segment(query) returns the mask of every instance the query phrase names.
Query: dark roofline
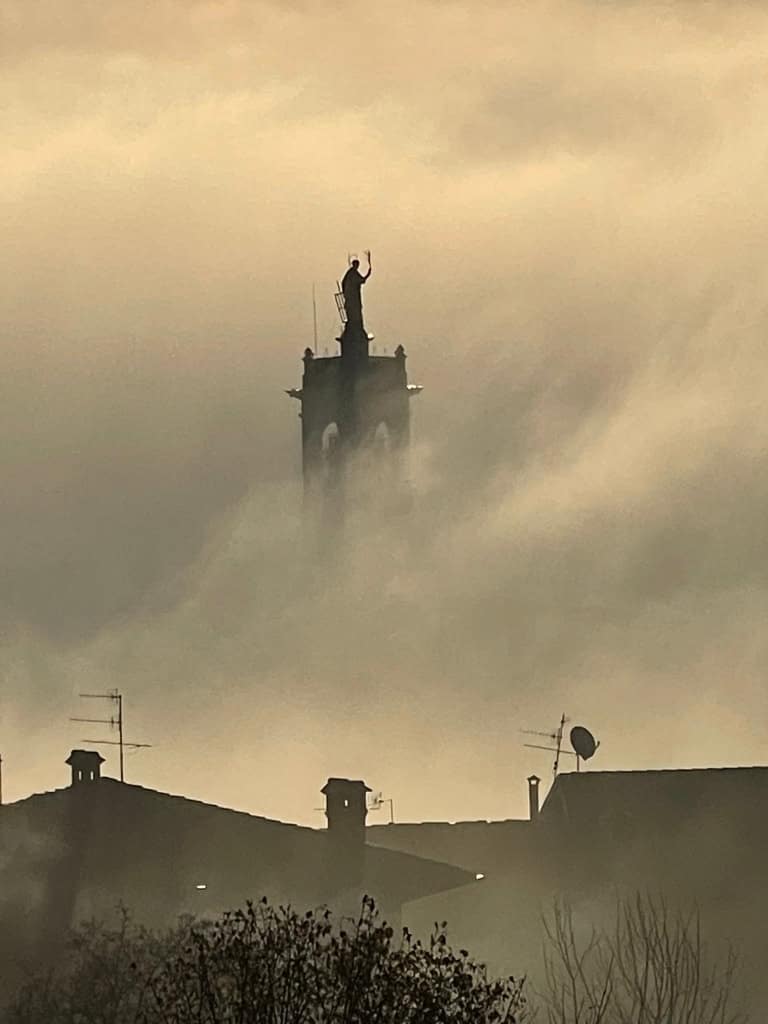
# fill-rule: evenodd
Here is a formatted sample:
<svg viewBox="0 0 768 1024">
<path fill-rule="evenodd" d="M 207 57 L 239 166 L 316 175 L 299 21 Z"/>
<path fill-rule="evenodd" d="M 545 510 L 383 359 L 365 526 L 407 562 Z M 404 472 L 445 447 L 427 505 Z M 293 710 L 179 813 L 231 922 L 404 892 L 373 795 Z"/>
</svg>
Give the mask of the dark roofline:
<svg viewBox="0 0 768 1024">
<path fill-rule="evenodd" d="M 411 829 L 423 827 L 433 827 L 456 828 L 471 826 L 481 827 L 494 826 L 526 826 L 531 824 L 531 820 L 525 817 L 520 819 L 483 819 L 448 821 L 431 820 L 412 822 L 389 822 L 367 823 L 365 829 L 374 829 L 394 831 L 400 829 Z"/>
<path fill-rule="evenodd" d="M 456 881 L 435 891 L 447 891 L 467 885 L 476 883 L 478 879 L 476 873 L 470 869 L 405 851 L 376 846 L 366 844 L 366 849 L 375 851 L 377 856 L 381 856 L 392 863 L 399 861 L 405 865 L 409 862 L 417 861 L 426 867 L 452 873 Z"/>
<path fill-rule="evenodd" d="M 107 776 L 103 776 L 96 780 L 76 787 L 79 795 L 86 799 L 91 786 L 114 786 L 125 792 L 150 794 L 153 798 L 157 797 L 167 800 L 182 802 L 186 804 L 234 815 L 242 818 L 299 830 L 313 834 L 324 831 L 290 822 L 269 818 L 265 816 L 176 794 L 172 794 L 131 783 L 123 782 Z M 48 799 L 56 795 L 73 791 L 72 785 L 33 794 L 16 801 L 1 806 L 0 812 L 43 799 Z"/>
<path fill-rule="evenodd" d="M 321 843 L 327 841 L 328 830 L 310 827 L 266 817 L 235 809 L 153 789 L 104 776 L 92 782 L 74 787 L 70 786 L 31 795 L 18 801 L 0 806 L 0 824 L 5 811 L 28 806 L 33 802 L 47 801 L 60 794 L 75 794 L 76 798 L 87 800 L 92 787 L 113 787 L 120 792 L 135 794 L 147 794 L 152 797 L 236 816 L 241 820 L 266 824 L 301 833 L 306 836 L 319 837 Z M 366 849 L 372 850 L 379 861 L 400 861 L 405 869 L 409 863 L 418 862 L 419 867 L 449 869 L 456 880 L 451 885 L 434 889 L 433 892 L 446 891 L 475 881 L 473 873 L 455 865 L 414 854 L 366 844 Z"/>
<path fill-rule="evenodd" d="M 768 771 L 768 765 L 751 765 L 749 766 L 737 766 L 649 769 L 585 770 L 580 772 L 566 771 L 560 773 L 550 787 L 542 804 L 541 811 L 543 811 L 553 792 L 559 792 L 565 784 L 562 780 L 574 778 L 585 779 L 590 778 L 655 776 L 678 776 L 682 774 L 701 774 L 757 772 Z M 532 824 L 530 818 L 506 819 L 483 819 L 448 821 L 429 820 L 412 822 L 388 822 L 366 823 L 366 829 L 388 830 L 393 831 L 417 828 L 423 826 L 439 826 L 450 828 L 464 826 L 527 826 Z"/>
<path fill-rule="evenodd" d="M 649 777 L 693 775 L 712 775 L 734 773 L 768 772 L 768 766 L 764 765 L 740 766 L 689 767 L 683 768 L 598 770 L 570 771 L 559 773 L 550 788 L 549 793 L 563 780 L 570 779 L 610 778 L 623 777 Z"/>
<path fill-rule="evenodd" d="M 590 785 L 589 780 L 625 780 L 631 777 L 635 780 L 642 778 L 654 779 L 687 776 L 715 776 L 757 774 L 764 773 L 768 776 L 768 765 L 750 765 L 748 766 L 727 766 L 653 769 L 587 770 L 579 772 L 571 771 L 559 773 L 549 790 L 541 808 L 541 815 L 555 799 L 562 799 L 567 791 L 577 785 L 582 787 Z"/>
<path fill-rule="evenodd" d="M 745 765 L 729 766 L 694 767 L 686 767 L 655 769 L 584 770 L 579 772 L 573 771 L 560 772 L 556 778 L 581 778 L 613 776 L 670 775 L 739 772 L 768 771 L 768 765 Z"/>
</svg>

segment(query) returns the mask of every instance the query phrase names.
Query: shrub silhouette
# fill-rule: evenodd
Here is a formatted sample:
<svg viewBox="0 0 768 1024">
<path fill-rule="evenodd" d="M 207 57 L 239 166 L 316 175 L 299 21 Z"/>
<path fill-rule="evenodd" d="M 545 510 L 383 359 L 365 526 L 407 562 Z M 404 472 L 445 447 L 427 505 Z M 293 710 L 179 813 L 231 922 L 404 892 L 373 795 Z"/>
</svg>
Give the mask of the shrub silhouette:
<svg viewBox="0 0 768 1024">
<path fill-rule="evenodd" d="M 524 1007 L 523 984 L 513 979 L 495 980 L 464 950 L 454 953 L 447 941 L 445 923 L 436 927 L 428 944 L 420 944 L 405 928 L 400 937 L 380 918 L 373 900 L 365 897 L 358 918 L 336 921 L 329 910 L 298 912 L 289 907 L 273 907 L 263 900 L 210 922 L 187 922 L 161 939 L 132 925 L 124 913 L 120 926 L 112 931 L 93 923 L 75 931 L 60 965 L 47 976 L 24 985 L 10 1013 L 11 1024 L 248 1024 L 516 1024 Z"/>
</svg>

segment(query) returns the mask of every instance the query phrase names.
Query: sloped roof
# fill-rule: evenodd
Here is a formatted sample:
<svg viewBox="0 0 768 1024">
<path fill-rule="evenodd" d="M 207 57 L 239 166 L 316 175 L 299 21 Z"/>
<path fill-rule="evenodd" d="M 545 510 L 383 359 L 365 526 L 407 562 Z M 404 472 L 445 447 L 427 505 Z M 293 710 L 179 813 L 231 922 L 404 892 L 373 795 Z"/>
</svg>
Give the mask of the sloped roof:
<svg viewBox="0 0 768 1024">
<path fill-rule="evenodd" d="M 638 771 L 591 771 L 561 773 L 556 779 L 541 809 L 541 821 L 588 824 L 604 818 L 609 814 L 630 812 L 639 817 L 652 817 L 660 822 L 694 816 L 715 811 L 720 815 L 743 817 L 763 808 L 768 797 L 768 767 L 762 766 L 648 770 Z"/>
<path fill-rule="evenodd" d="M 149 888 L 175 886 L 188 892 L 196 883 L 234 893 L 241 891 L 256 895 L 276 893 L 282 898 L 316 904 L 327 901 L 337 884 L 339 869 L 337 851 L 328 832 L 256 815 L 103 777 L 98 781 L 38 794 L 0 808 L 0 850 L 7 864 L 15 855 L 18 862 L 36 861 L 42 874 L 48 864 L 72 857 L 74 847 L 83 866 L 80 875 L 126 879 L 140 862 Z M 471 874 L 441 862 L 374 848 L 365 848 L 362 885 L 396 903 L 473 881 Z"/>
<path fill-rule="evenodd" d="M 132 783 L 126 783 L 104 776 L 96 781 L 74 786 L 68 786 L 28 796 L 0 808 L 1 822 L 41 816 L 52 811 L 55 806 L 63 807 L 68 800 L 85 798 L 97 800 L 100 807 L 116 807 L 115 803 L 143 803 L 146 808 L 158 808 L 162 805 L 163 810 L 195 816 L 228 815 L 234 821 L 248 822 L 253 826 L 275 827 L 313 834 L 318 830 L 194 799 L 189 797 L 166 793 Z"/>
<path fill-rule="evenodd" d="M 395 823 L 370 825 L 366 828 L 366 841 L 373 846 L 409 853 L 419 857 L 431 857 L 477 873 L 487 874 L 501 870 L 508 871 L 514 869 L 520 859 L 527 857 L 531 839 L 531 821 L 523 819 L 508 819 L 496 821 L 485 820 L 450 822 Z"/>
</svg>

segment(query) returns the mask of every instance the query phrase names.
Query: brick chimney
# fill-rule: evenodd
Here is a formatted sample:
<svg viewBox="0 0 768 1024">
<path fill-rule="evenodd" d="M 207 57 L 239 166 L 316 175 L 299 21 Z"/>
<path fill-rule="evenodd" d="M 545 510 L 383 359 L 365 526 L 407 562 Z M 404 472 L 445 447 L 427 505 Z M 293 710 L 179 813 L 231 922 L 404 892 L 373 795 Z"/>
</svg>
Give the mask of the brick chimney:
<svg viewBox="0 0 768 1024">
<path fill-rule="evenodd" d="M 70 765 L 72 774 L 71 785 L 74 786 L 96 782 L 100 777 L 100 768 L 105 759 L 97 751 L 72 750 L 65 763 Z"/>
<path fill-rule="evenodd" d="M 539 815 L 539 787 L 540 779 L 535 774 L 527 778 L 528 783 L 529 803 L 529 816 L 531 822 L 537 822 Z"/>
</svg>

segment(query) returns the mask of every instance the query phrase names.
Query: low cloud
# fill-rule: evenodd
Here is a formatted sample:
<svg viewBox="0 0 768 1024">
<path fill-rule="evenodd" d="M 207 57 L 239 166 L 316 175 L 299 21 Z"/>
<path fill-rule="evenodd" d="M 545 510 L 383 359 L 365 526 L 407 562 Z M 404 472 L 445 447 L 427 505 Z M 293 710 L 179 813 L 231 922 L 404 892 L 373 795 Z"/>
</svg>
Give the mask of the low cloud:
<svg viewBox="0 0 768 1024">
<path fill-rule="evenodd" d="M 328 774 L 361 775 L 393 796 L 400 817 L 475 817 L 524 813 L 523 776 L 544 767 L 516 730 L 555 723 L 564 708 L 600 733 L 603 768 L 759 761 L 764 744 L 765 486 L 765 215 L 762 63 L 768 22 L 760 7 L 559 3 L 536 7 L 421 4 L 364 10 L 306 5 L 161 4 L 148 11 L 77 3 L 66 20 L 46 4 L 5 5 L 8 160 L 3 162 L 9 272 L 3 277 L 3 479 L 0 613 L 6 654 L 0 734 L 12 797 L 66 781 L 61 761 L 82 736 L 67 724 L 82 690 L 124 689 L 132 739 L 155 744 L 128 760 L 135 781 L 296 820 L 317 821 L 315 792 Z M 298 382 L 301 350 L 312 340 L 311 283 L 318 284 L 320 350 L 335 351 L 334 287 L 349 248 L 375 251 L 365 310 L 380 351 L 405 344 L 411 378 L 427 387 L 413 405 L 412 516 L 363 524 L 348 536 L 344 554 L 317 560 L 301 542 L 298 409 L 283 393 Z"/>
</svg>

